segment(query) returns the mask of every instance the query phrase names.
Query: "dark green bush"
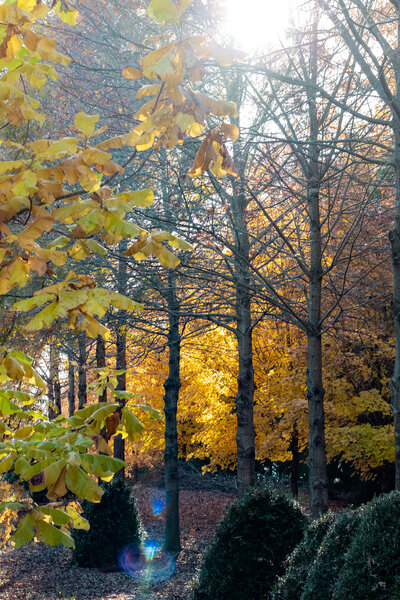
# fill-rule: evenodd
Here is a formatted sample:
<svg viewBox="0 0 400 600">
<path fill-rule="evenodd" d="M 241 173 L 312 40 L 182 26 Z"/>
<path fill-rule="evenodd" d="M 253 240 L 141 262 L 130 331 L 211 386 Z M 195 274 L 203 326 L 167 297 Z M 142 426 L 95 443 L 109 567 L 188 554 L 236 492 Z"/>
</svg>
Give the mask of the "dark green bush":
<svg viewBox="0 0 400 600">
<path fill-rule="evenodd" d="M 334 519 L 333 514 L 329 513 L 322 518 L 311 523 L 308 528 L 302 540 L 297 546 L 287 561 L 286 570 L 284 574 L 276 583 L 272 596 L 273 600 L 300 600 L 308 574 L 313 564 L 322 541 Z M 326 599 L 321 596 L 321 600 Z"/>
<path fill-rule="evenodd" d="M 390 492 L 392 493 L 380 496 L 360 510 L 360 523 L 354 535 L 338 578 L 335 591 L 332 596 L 333 600 L 392 600 L 399 593 L 398 579 L 400 572 L 400 492 Z"/>
<path fill-rule="evenodd" d="M 345 555 L 351 543 L 360 519 L 359 515 L 356 511 L 345 510 L 335 516 L 334 522 L 332 523 L 322 541 L 317 553 L 315 560 L 310 569 L 301 598 L 301 600 L 330 600 L 334 591 L 338 575 L 344 563 Z"/>
<path fill-rule="evenodd" d="M 114 478 L 111 483 L 102 483 L 104 494 L 100 503 L 82 502 L 82 506 L 84 510 L 83 515 L 90 523 L 90 531 L 74 530 L 73 535 L 75 541 L 74 560 L 82 567 L 116 567 L 118 563 L 118 556 L 123 547 L 129 544 L 140 544 L 141 529 L 140 522 L 134 499 L 131 497 L 130 488 L 121 480 Z"/>
<path fill-rule="evenodd" d="M 301 510 L 285 497 L 266 487 L 262 487 L 248 492 L 241 500 L 234 502 L 217 528 L 214 538 L 203 560 L 198 585 L 194 593 L 194 600 L 257 600 L 267 597 L 277 576 L 283 573 L 284 560 L 302 538 L 306 523 L 306 519 Z"/>
</svg>

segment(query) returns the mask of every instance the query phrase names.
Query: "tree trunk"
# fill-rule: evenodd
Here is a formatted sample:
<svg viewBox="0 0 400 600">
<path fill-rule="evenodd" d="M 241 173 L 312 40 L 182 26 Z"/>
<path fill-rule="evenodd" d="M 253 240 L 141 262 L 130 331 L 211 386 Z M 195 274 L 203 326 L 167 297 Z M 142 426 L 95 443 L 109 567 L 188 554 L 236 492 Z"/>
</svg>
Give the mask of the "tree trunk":
<svg viewBox="0 0 400 600">
<path fill-rule="evenodd" d="M 55 371 L 54 386 L 54 400 L 57 412 L 57 414 L 61 414 L 62 410 L 61 401 L 61 388 L 59 376 L 59 354 L 57 350 L 56 353 Z"/>
<path fill-rule="evenodd" d="M 96 342 L 96 366 L 98 370 L 106 366 L 106 352 L 105 341 L 102 336 L 98 336 Z M 107 402 L 107 388 L 98 396 L 98 402 Z"/>
<path fill-rule="evenodd" d="M 395 488 L 400 491 L 400 120 L 396 119 L 394 131 L 395 137 L 395 148 L 394 159 L 395 173 L 396 195 L 396 207 L 395 220 L 393 229 L 389 234 L 391 249 L 393 276 L 393 303 L 395 338 L 395 361 L 392 379 L 390 384 L 391 398 L 391 405 L 394 417 L 395 439 Z"/>
<path fill-rule="evenodd" d="M 319 201 L 319 182 L 315 179 L 310 181 L 308 191 L 308 200 L 310 220 L 310 260 L 309 283 L 308 332 L 307 330 L 308 347 L 307 392 L 309 416 L 309 464 L 310 511 L 313 517 L 317 518 L 328 510 L 328 484 L 325 437 L 324 392 L 322 373 L 322 339 L 320 318 L 321 314 L 322 269 L 321 262 L 322 251 L 321 242 L 321 231 Z M 312 152 L 316 152 L 317 145 L 315 143 Z M 314 165 L 318 164 L 316 159 Z"/>
<path fill-rule="evenodd" d="M 126 311 L 120 311 L 118 315 L 116 342 L 116 369 L 125 371 L 117 377 L 117 390 L 122 391 L 126 391 L 126 370 L 127 366 L 126 357 Z M 127 276 L 127 261 L 124 255 L 127 247 L 126 240 L 122 240 L 119 245 L 120 259 L 119 258 L 117 287 L 119 293 L 125 294 L 127 290 L 128 277 Z M 114 437 L 114 457 L 125 461 L 125 441 L 120 434 Z M 117 474 L 117 478 L 125 479 L 125 469 L 121 469 Z M 124 399 L 118 399 L 119 405 L 120 413 L 126 402 Z"/>
<path fill-rule="evenodd" d="M 86 336 L 84 333 L 80 333 L 78 337 L 79 349 L 79 357 L 78 380 L 78 408 L 81 409 L 87 402 L 87 381 L 86 362 L 87 358 L 86 349 Z"/>
<path fill-rule="evenodd" d="M 52 341 L 49 348 L 49 369 L 48 392 L 48 416 L 49 420 L 53 420 L 57 415 L 57 410 L 55 402 L 55 384 L 57 372 L 56 355 L 56 348 L 54 342 Z"/>
<path fill-rule="evenodd" d="M 71 350 L 68 356 L 68 410 L 69 416 L 72 416 L 75 411 L 75 377 L 74 370 L 73 355 Z"/>
<path fill-rule="evenodd" d="M 298 432 L 296 424 L 293 429 L 292 435 L 291 448 L 292 455 L 291 468 L 291 490 L 293 498 L 298 499 L 298 481 L 299 459 L 299 441 Z"/>
<path fill-rule="evenodd" d="M 308 346 L 307 391 L 309 417 L 309 473 L 310 507 L 312 517 L 317 518 L 328 510 L 328 484 L 325 437 L 324 392 L 322 375 L 321 310 L 322 286 L 322 253 L 320 203 L 320 192 L 321 178 L 319 162 L 320 147 L 319 142 L 319 123 L 315 87 L 307 90 L 310 125 L 308 156 L 308 167 L 306 171 L 307 185 L 307 195 L 309 215 L 309 233 L 310 263 L 308 276 L 309 286 L 308 313 L 308 326 L 307 330 Z M 318 20 L 316 16 L 313 28 L 310 46 L 310 57 L 311 81 L 316 85 L 318 70 Z"/>
<path fill-rule="evenodd" d="M 234 259 L 235 263 L 236 287 L 236 316 L 237 320 L 236 333 L 238 348 L 238 389 L 236 398 L 237 430 L 236 438 L 237 446 L 237 481 L 238 495 L 242 496 L 247 489 L 255 484 L 255 436 L 253 410 L 254 400 L 254 378 L 252 336 L 251 294 L 250 289 L 249 257 L 250 245 L 245 215 L 246 199 L 241 184 L 236 184 L 236 193 L 232 199 L 232 211 L 234 223 L 235 247 Z"/>
<path fill-rule="evenodd" d="M 181 551 L 179 517 L 179 495 L 178 462 L 177 413 L 180 384 L 180 345 L 179 314 L 180 308 L 176 290 L 176 274 L 171 270 L 168 275 L 168 290 L 167 294 L 169 326 L 168 336 L 169 358 L 169 366 L 168 377 L 164 384 L 165 391 L 164 400 L 165 424 L 165 451 L 164 455 L 165 469 L 166 511 L 166 519 L 164 549 L 174 553 Z"/>
</svg>

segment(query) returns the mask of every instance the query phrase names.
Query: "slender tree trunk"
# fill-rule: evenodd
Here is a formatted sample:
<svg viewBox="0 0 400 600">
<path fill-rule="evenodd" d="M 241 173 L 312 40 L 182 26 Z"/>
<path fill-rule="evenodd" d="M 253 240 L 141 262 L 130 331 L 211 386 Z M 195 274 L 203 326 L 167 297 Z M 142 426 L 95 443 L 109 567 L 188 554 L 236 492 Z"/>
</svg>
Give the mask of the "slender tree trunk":
<svg viewBox="0 0 400 600">
<path fill-rule="evenodd" d="M 61 388 L 59 374 L 59 354 L 57 350 L 54 351 L 56 352 L 55 359 L 55 366 L 54 389 L 54 401 L 56 408 L 57 414 L 61 414 L 62 410 L 61 401 Z"/>
<path fill-rule="evenodd" d="M 293 498 L 298 498 L 298 482 L 299 460 L 299 440 L 297 426 L 295 425 L 293 429 L 292 435 L 291 448 L 292 455 L 291 468 L 291 490 Z"/>
<path fill-rule="evenodd" d="M 68 410 L 69 416 L 72 416 L 75 411 L 75 375 L 74 371 L 73 354 L 71 350 L 68 356 Z"/>
<path fill-rule="evenodd" d="M 127 366 L 126 355 L 126 311 L 120 311 L 118 315 L 118 319 L 116 341 L 116 369 L 125 371 L 117 377 L 117 390 L 122 391 L 126 391 L 126 370 Z M 127 289 L 127 263 L 126 259 L 123 255 L 127 247 L 126 240 L 122 240 L 119 245 L 120 259 L 118 269 L 118 292 L 124 294 Z M 125 461 L 125 441 L 120 434 L 114 437 L 114 457 Z M 121 469 L 116 475 L 121 479 L 125 479 L 125 469 Z M 126 401 L 123 399 L 118 399 L 120 413 Z"/>
<path fill-rule="evenodd" d="M 53 419 L 60 413 L 57 413 L 55 402 L 55 382 L 57 373 L 56 356 L 56 349 L 55 345 L 53 341 L 51 341 L 49 349 L 49 371 L 48 394 L 48 416 L 49 420 Z"/>
<path fill-rule="evenodd" d="M 321 178 L 319 162 L 320 147 L 319 142 L 319 123 L 315 88 L 309 88 L 307 92 L 310 127 L 308 155 L 308 167 L 306 171 L 307 185 L 307 195 L 309 215 L 309 235 L 310 263 L 308 276 L 309 284 L 308 315 L 308 327 L 307 331 L 308 347 L 307 392 L 309 416 L 309 473 L 310 507 L 312 517 L 317 518 L 328 510 L 328 484 L 325 437 L 324 392 L 322 373 L 322 333 L 321 326 L 322 270 L 322 253 L 320 203 L 320 192 Z M 311 82 L 316 84 L 318 72 L 318 18 L 316 17 L 313 27 L 310 46 L 310 58 Z"/>
<path fill-rule="evenodd" d="M 177 413 L 180 384 L 180 345 L 179 314 L 180 308 L 176 290 L 176 275 L 174 271 L 170 271 L 168 275 L 168 289 L 167 293 L 169 326 L 168 336 L 169 358 L 169 366 L 168 377 L 164 384 L 165 391 L 164 400 L 165 424 L 165 451 L 164 455 L 165 469 L 166 511 L 166 520 L 164 549 L 174 553 L 181 551 L 179 517 L 179 495 L 178 462 Z"/>
<path fill-rule="evenodd" d="M 87 358 L 86 347 L 86 336 L 84 333 L 80 333 L 78 337 L 79 349 L 79 356 L 78 379 L 78 408 L 81 409 L 87 402 L 87 381 L 86 362 Z"/>
<path fill-rule="evenodd" d="M 96 342 L 96 365 L 98 369 L 102 368 L 106 366 L 106 352 L 105 341 L 102 336 L 98 336 Z M 99 402 L 107 402 L 107 389 L 105 389 L 98 397 Z"/>
<path fill-rule="evenodd" d="M 254 403 L 254 381 L 251 302 L 249 263 L 249 253 L 250 249 L 249 238 L 245 216 L 246 200 L 241 184 L 236 184 L 236 193 L 232 200 L 232 211 L 234 223 L 235 247 L 234 255 L 236 280 L 236 313 L 237 321 L 236 334 L 238 346 L 238 389 L 236 398 L 237 430 L 236 438 L 237 446 L 237 481 L 238 495 L 242 496 L 247 489 L 255 484 L 255 437 L 253 407 Z"/>
<path fill-rule="evenodd" d="M 389 234 L 391 249 L 393 276 L 393 303 L 395 338 L 395 361 L 392 379 L 390 384 L 391 398 L 391 405 L 394 417 L 395 439 L 395 488 L 400 491 L 400 120 L 396 119 L 394 131 L 395 137 L 395 148 L 394 159 L 395 173 L 396 195 L 396 208 L 394 225 L 393 229 Z"/>
</svg>

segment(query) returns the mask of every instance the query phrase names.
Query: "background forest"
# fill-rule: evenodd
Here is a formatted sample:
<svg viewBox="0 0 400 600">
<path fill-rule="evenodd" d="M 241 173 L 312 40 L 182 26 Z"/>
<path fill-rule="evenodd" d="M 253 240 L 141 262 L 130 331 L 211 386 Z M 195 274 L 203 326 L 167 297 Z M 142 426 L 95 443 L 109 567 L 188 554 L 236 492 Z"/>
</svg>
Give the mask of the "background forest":
<svg viewBox="0 0 400 600">
<path fill-rule="evenodd" d="M 88 529 L 85 502 L 105 506 L 109 487 L 119 486 L 120 507 L 131 502 L 124 486 L 164 477 L 165 496 L 154 515 L 165 514 L 164 550 L 175 556 L 182 550 L 179 473 L 185 479 L 190 470 L 244 502 L 255 485 L 266 481 L 291 492 L 317 520 L 336 502 L 356 505 L 400 487 L 400 10 L 399 0 L 309 0 L 281 5 L 286 20 L 278 34 L 266 25 L 260 36 L 256 21 L 270 19 L 278 29 L 276 7 L 243 7 L 242 30 L 223 0 L 72 0 L 0 0 L 0 285 L 1 303 L 0 344 L 0 530 L 4 545 L 22 546 L 33 540 L 79 549 L 79 531 Z M 214 509 L 219 519 L 232 499 L 221 495 Z M 291 513 L 297 541 L 302 537 L 302 517 Z M 275 498 L 267 496 L 268 510 L 286 511 Z M 204 589 L 195 600 L 226 597 Z M 281 589 L 274 598 L 296 600 Z"/>
</svg>

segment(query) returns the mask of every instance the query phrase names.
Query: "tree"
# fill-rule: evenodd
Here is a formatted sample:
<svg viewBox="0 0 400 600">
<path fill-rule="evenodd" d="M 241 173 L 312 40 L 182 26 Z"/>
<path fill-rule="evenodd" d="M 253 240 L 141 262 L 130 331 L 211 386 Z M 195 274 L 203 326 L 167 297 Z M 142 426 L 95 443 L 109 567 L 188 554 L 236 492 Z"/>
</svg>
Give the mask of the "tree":
<svg viewBox="0 0 400 600">
<path fill-rule="evenodd" d="M 181 241 L 170 235 L 155 237 L 123 219 L 134 203 L 147 204 L 154 197 L 150 190 L 116 193 L 108 186 L 123 169 L 113 162 L 107 149 L 135 145 L 134 153 L 152 145 L 157 134 L 157 146 L 172 146 L 187 132 L 201 133 L 203 120 L 212 110 L 222 116 L 234 110 L 233 105 L 202 97 L 208 108 L 194 98 L 189 102 L 175 91 L 185 74 L 184 47 L 171 42 L 167 48 L 161 46 L 143 59 L 140 68 L 128 67 L 124 72 L 127 77 L 146 77 L 165 80 L 142 93 L 156 96 L 143 108 L 140 116 L 143 122 L 128 135 L 114 137 L 91 148 L 87 141 L 99 133 L 95 128 L 99 116 L 80 113 L 73 120 L 80 136 L 53 141 L 47 139 L 21 144 L 8 140 L 4 146 L 15 154 L 14 159 L 1 161 L 2 267 L 0 273 L 0 293 L 4 295 L 27 284 L 33 273 L 51 278 L 51 284 L 37 290 L 34 295 L 16 303 L 14 309 L 24 312 L 40 308 L 27 324 L 27 330 L 36 331 L 68 315 L 70 327 L 91 337 L 108 336 L 108 331 L 95 317 L 102 318 L 110 304 L 122 310 L 140 309 L 138 304 L 119 293 L 97 287 L 90 276 L 70 271 L 64 281 L 54 283 L 55 272 L 48 266 L 50 261 L 58 268 L 67 261 L 66 247 L 72 242 L 73 254 L 102 253 L 104 249 L 93 237 L 100 233 L 107 244 L 117 244 L 123 237 L 139 239 L 127 249 L 128 256 L 156 254 L 164 265 L 171 264 L 172 253 L 161 242 L 169 241 L 179 246 Z M 107 439 L 119 431 L 129 436 L 137 431 L 137 420 L 128 409 L 115 402 L 86 406 L 68 419 L 61 417 L 49 423 L 40 413 L 22 408 L 34 402 L 28 393 L 12 390 L 3 390 L 1 397 L 2 431 L 0 473 L 12 471 L 30 485 L 31 492 L 45 490 L 49 499 L 56 501 L 71 491 L 78 498 L 99 501 L 103 492 L 89 475 L 110 479 L 124 465 L 121 460 L 108 456 Z M 44 116 L 36 110 L 39 103 L 19 88 L 23 85 L 41 88 L 47 77 L 57 78 L 56 72 L 49 62 L 68 63 L 67 59 L 55 50 L 56 42 L 36 32 L 33 23 L 49 14 L 49 6 L 27 0 L 14 0 L 0 7 L 1 21 L 8 25 L 0 49 L 1 80 L 5 101 L 0 114 L 6 128 L 34 119 L 43 124 Z M 2 503 L 1 510 L 15 510 L 20 517 L 13 539 L 18 546 L 35 537 L 49 543 L 73 546 L 73 539 L 64 531 L 65 526 L 86 527 L 73 504 L 63 510 L 47 506 L 39 507 L 29 498 L 23 503 Z M 32 361 L 22 353 L 4 349 L 1 360 L 1 381 L 28 379 L 28 383 L 43 386 L 43 382 L 32 366 Z M 148 13 L 159 22 L 180 22 L 189 2 L 179 7 L 171 4 L 164 9 L 152 0 Z M 74 22 L 77 13 L 63 3 L 55 6 L 56 11 L 65 21 Z M 216 49 L 194 46 L 194 67 L 203 56 L 219 55 Z M 56 222 L 66 226 L 61 235 L 43 247 Z M 102 454 L 87 454 L 93 443 Z M 116 431 L 113 426 L 118 410 L 121 416 Z M 162 67 L 157 66 L 161 57 L 165 59 Z M 15 421 L 27 423 L 22 429 Z M 104 428 L 109 437 L 100 435 Z"/>
<path fill-rule="evenodd" d="M 321 0 L 320 4 L 334 24 L 348 48 L 353 54 L 360 70 L 369 86 L 378 96 L 380 103 L 375 109 L 379 116 L 382 125 L 389 129 L 393 137 L 393 146 L 388 152 L 394 173 L 395 205 L 394 227 L 389 234 L 391 246 L 393 281 L 393 300 L 396 354 L 391 387 L 391 404 L 393 412 L 395 429 L 396 463 L 396 476 L 395 481 L 396 489 L 400 489 L 400 309 L 400 137 L 400 103 L 398 37 L 400 18 L 400 6 L 397 0 L 390 0 L 386 2 L 374 1 L 362 3 L 357 0 L 344 1 L 339 0 L 329 4 Z M 368 112 L 364 118 L 370 118 Z"/>
</svg>

